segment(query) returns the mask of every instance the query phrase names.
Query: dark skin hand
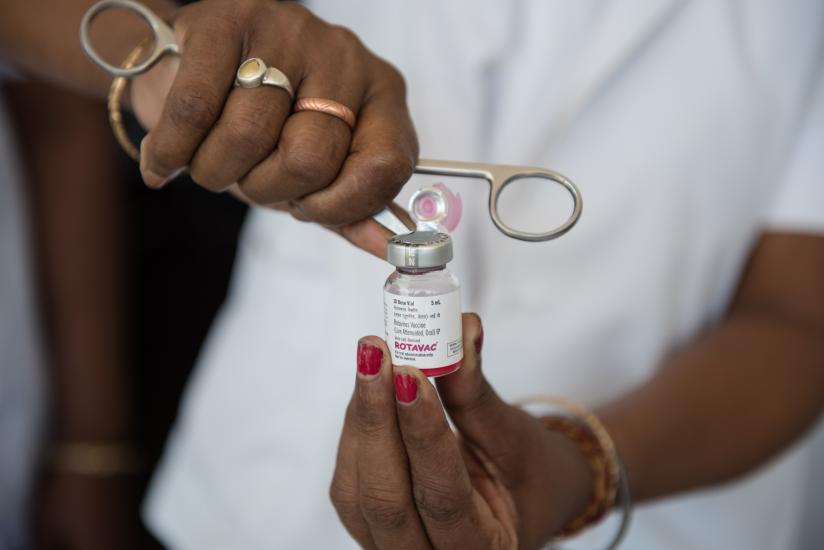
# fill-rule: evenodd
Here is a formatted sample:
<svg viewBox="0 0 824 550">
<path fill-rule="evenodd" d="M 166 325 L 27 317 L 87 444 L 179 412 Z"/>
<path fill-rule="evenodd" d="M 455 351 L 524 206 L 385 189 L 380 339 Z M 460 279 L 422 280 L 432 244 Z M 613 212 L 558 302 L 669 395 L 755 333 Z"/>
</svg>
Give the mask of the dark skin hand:
<svg viewBox="0 0 824 550">
<path fill-rule="evenodd" d="M 330 496 L 349 533 L 365 548 L 539 548 L 563 525 L 583 509 L 592 492 L 590 472 L 580 453 L 566 438 L 547 431 L 540 422 L 498 398 L 480 371 L 480 323 L 475 315 L 464 315 L 465 364 L 456 374 L 437 379 L 437 391 L 419 371 L 405 367 L 392 368 L 384 342 L 376 337 L 365 337 L 358 346 L 359 372 L 343 429 Z M 637 389 L 596 412 L 610 432 L 627 469 L 634 500 L 638 502 L 731 480 L 762 464 L 804 433 L 815 421 L 824 407 L 824 237 L 790 234 L 767 234 L 758 242 L 726 317 L 668 358 L 654 377 Z M 378 375 L 362 375 L 375 358 L 381 362 Z M 445 414 L 455 423 L 456 434 L 448 428 Z"/>
<path fill-rule="evenodd" d="M 405 101 L 405 83 L 397 70 L 368 50 L 350 30 L 326 23 L 298 4 L 255 0 L 234 1 L 207 0 L 179 9 L 172 18 L 182 57 L 169 57 L 147 74 L 135 79 L 131 96 L 134 109 L 144 126 L 151 129 L 141 145 L 141 170 L 147 185 L 158 188 L 186 168 L 197 183 L 213 191 L 229 191 L 249 203 L 287 210 L 302 221 L 312 221 L 333 229 L 370 252 L 380 254 L 387 235 L 368 217 L 390 203 L 411 175 L 418 155 L 417 140 Z M 350 107 L 358 118 L 354 131 L 334 116 L 316 112 L 291 113 L 292 103 L 286 92 L 268 85 L 246 90 L 231 86 L 240 60 L 258 56 L 271 66 L 278 67 L 289 77 L 298 98 L 315 97 L 329 98 Z"/>
<path fill-rule="evenodd" d="M 558 434 L 548 431 L 539 420 L 501 400 L 485 379 L 480 368 L 482 337 L 480 319 L 474 314 L 463 315 L 464 363 L 458 373 L 438 379 L 437 389 L 416 369 L 401 367 L 393 369 L 387 345 L 379 337 L 365 337 L 359 342 L 357 383 L 346 414 L 330 496 L 349 533 L 365 548 L 531 548 L 547 538 L 586 503 L 586 490 L 590 476 L 587 465 L 582 462 L 574 445 Z M 374 375 L 365 375 L 372 362 L 380 362 L 380 370 Z M 454 434 L 446 421 L 447 413 L 458 430 Z"/>
<path fill-rule="evenodd" d="M 181 8 L 165 0 L 146 0 L 147 6 L 173 25 L 181 56 L 167 56 L 151 71 L 132 80 L 130 104 L 149 132 L 141 146 L 141 170 L 146 184 L 157 189 L 186 169 L 197 183 L 212 191 L 228 191 L 253 204 L 287 210 L 300 220 L 315 222 L 330 228 L 371 253 L 381 255 L 387 233 L 368 217 L 390 203 L 411 175 L 418 155 L 417 138 L 406 105 L 404 80 L 396 69 L 369 51 L 350 30 L 327 23 L 296 3 L 265 0 L 204 0 Z M 77 35 L 81 16 L 92 0 L 34 0 L 0 3 L 0 52 L 17 67 L 54 81 L 104 97 L 110 78 L 97 68 L 82 53 Z M 354 131 L 334 116 L 316 112 L 291 113 L 292 103 L 284 90 L 269 86 L 239 90 L 232 86 L 239 64 L 248 57 L 260 57 L 269 65 L 279 68 L 289 77 L 298 98 L 317 97 L 332 99 L 349 107 L 358 117 Z M 145 25 L 133 17 L 113 13 L 104 24 L 92 29 L 95 45 L 107 59 L 121 59 L 146 36 Z M 32 12 L 40 15 L 39 25 L 29 24 Z"/>
</svg>

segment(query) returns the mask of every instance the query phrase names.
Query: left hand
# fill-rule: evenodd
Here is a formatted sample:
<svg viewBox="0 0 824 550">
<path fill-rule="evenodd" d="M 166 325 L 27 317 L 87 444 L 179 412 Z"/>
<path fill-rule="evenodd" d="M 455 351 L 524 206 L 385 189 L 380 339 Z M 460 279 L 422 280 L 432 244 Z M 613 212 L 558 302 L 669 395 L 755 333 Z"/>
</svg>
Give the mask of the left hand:
<svg viewBox="0 0 824 550">
<path fill-rule="evenodd" d="M 463 317 L 464 361 L 460 371 L 437 380 L 437 390 L 416 368 L 392 367 L 390 354 L 384 342 L 375 336 L 361 339 L 358 349 L 358 372 L 355 390 L 349 405 L 339 447 L 336 469 L 330 493 L 340 518 L 351 535 L 365 548 L 487 548 L 506 549 L 539 547 L 587 505 L 592 483 L 589 469 L 578 449 L 563 436 L 547 430 L 539 420 L 499 399 L 480 371 L 481 324 L 478 317 L 469 313 Z M 443 408 L 457 427 L 457 434 L 450 430 Z"/>
</svg>

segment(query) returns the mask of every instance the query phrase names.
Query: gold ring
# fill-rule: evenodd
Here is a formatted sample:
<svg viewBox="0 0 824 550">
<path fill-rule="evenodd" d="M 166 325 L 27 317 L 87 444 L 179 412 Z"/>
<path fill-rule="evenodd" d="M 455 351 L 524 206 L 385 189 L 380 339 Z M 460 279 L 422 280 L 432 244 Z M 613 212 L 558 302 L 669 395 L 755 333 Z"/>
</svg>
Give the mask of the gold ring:
<svg viewBox="0 0 824 550">
<path fill-rule="evenodd" d="M 354 112 L 346 106 L 336 101 L 322 98 L 302 98 L 295 103 L 294 112 L 309 111 L 314 111 L 321 112 L 335 117 L 345 122 L 353 131 L 356 123 L 356 118 Z"/>
</svg>

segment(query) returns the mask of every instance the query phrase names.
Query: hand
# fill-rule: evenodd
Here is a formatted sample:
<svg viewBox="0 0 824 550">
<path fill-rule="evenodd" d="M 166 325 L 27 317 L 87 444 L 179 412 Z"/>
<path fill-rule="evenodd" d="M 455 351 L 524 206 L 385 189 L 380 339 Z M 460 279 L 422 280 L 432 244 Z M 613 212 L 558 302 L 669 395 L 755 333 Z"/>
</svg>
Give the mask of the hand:
<svg viewBox="0 0 824 550">
<path fill-rule="evenodd" d="M 256 0 L 206 0 L 181 8 L 171 17 L 181 52 L 179 60 L 168 55 L 155 69 L 133 81 L 132 104 L 143 125 L 151 129 L 141 145 L 141 171 L 148 186 L 159 187 L 188 167 L 194 181 L 213 191 L 230 190 L 251 203 L 287 209 L 300 219 L 338 228 L 363 220 L 390 202 L 411 175 L 418 153 L 416 137 L 405 103 L 405 84 L 397 70 L 367 50 L 352 32 L 326 23 L 298 4 Z M 279 68 L 290 78 L 298 97 L 330 98 L 351 108 L 358 116 L 354 132 L 338 118 L 318 112 L 291 113 L 292 104 L 285 91 L 267 85 L 248 90 L 232 87 L 239 62 L 250 57 L 260 57 L 269 65 Z M 387 234 L 377 233 L 378 224 L 369 224 L 364 234 L 364 227 L 344 231 L 345 236 L 366 241 L 365 248 L 382 255 Z"/>
<path fill-rule="evenodd" d="M 137 548 L 141 530 L 139 516 L 139 489 L 135 478 L 127 476 L 101 478 L 61 473 L 49 475 L 42 480 L 35 503 L 33 518 L 33 536 L 35 547 L 45 550 L 128 550 Z"/>
<path fill-rule="evenodd" d="M 365 548 L 538 548 L 587 505 L 592 483 L 589 469 L 578 449 L 564 437 L 547 430 L 539 420 L 500 400 L 480 371 L 481 327 L 479 317 L 468 313 L 463 317 L 464 361 L 458 373 L 437 379 L 437 391 L 418 370 L 406 367 L 392 368 L 390 354 L 383 341 L 376 337 L 365 337 L 359 342 L 357 385 L 347 410 L 330 494 L 337 511 L 350 534 Z M 454 422 L 458 433 L 450 431 L 443 408 Z"/>
</svg>

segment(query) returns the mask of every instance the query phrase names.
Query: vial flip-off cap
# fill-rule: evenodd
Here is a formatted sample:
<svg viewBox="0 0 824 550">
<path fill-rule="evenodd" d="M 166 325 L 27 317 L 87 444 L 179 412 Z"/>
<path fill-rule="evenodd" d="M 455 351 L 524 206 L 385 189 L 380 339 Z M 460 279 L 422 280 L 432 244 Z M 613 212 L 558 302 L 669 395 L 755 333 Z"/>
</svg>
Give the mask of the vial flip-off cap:
<svg viewBox="0 0 824 550">
<path fill-rule="evenodd" d="M 460 195 L 452 193 L 450 189 L 443 183 L 437 183 L 432 186 L 421 188 L 412 195 L 409 202 L 409 212 L 415 222 L 418 231 L 428 231 L 451 232 L 456 229 L 460 221 L 462 213 L 462 204 Z"/>
<path fill-rule="evenodd" d="M 453 250 L 451 238 L 447 234 L 433 231 L 416 231 L 411 233 L 393 236 L 388 242 L 387 251 L 387 261 L 396 267 L 424 269 L 437 267 L 446 265 L 453 257 Z"/>
</svg>

